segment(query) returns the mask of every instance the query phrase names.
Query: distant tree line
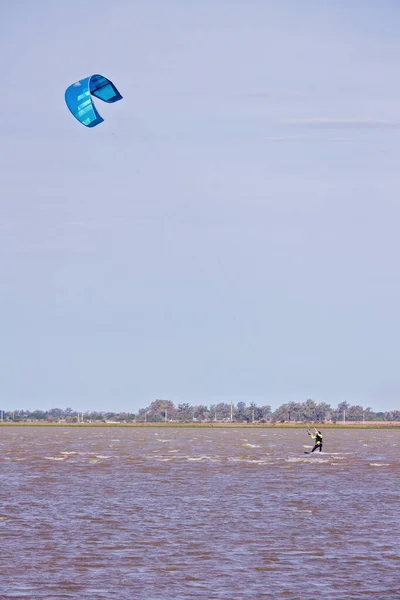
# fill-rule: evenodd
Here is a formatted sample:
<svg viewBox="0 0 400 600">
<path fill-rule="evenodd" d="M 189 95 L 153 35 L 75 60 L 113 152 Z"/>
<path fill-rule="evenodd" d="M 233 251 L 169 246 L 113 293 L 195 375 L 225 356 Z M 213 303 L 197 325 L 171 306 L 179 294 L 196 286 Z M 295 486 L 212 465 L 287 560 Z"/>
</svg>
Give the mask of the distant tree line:
<svg viewBox="0 0 400 600">
<path fill-rule="evenodd" d="M 27 422 L 64 422 L 68 423 L 87 422 L 142 422 L 147 423 L 176 422 L 180 423 L 197 422 L 238 422 L 307 423 L 381 421 L 400 421 L 400 410 L 381 412 L 375 412 L 369 407 L 342 402 L 335 408 L 324 402 L 317 403 L 310 399 L 303 402 L 291 402 L 283 404 L 273 411 L 270 405 L 258 405 L 254 403 L 239 402 L 235 404 L 229 402 L 207 405 L 193 405 L 186 403 L 176 405 L 170 400 L 157 399 L 145 408 L 141 408 L 137 413 L 119 412 L 89 411 L 82 413 L 70 408 L 63 409 L 55 408 L 46 411 L 42 410 L 26 410 L 0 411 L 2 421 Z"/>
</svg>

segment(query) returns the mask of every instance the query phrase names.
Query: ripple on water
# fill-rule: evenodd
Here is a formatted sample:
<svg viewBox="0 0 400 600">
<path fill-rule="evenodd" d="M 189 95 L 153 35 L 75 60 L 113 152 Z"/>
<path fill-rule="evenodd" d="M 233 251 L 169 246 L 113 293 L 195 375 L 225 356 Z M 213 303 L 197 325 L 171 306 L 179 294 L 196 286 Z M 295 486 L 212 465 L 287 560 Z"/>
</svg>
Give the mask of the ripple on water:
<svg viewBox="0 0 400 600">
<path fill-rule="evenodd" d="M 130 429 L 110 430 L 45 429 L 25 428 L 23 435 L 15 435 L 15 429 L 1 429 L 0 464 L 1 589 L 5 598 L 97 600 L 160 600 L 254 600 L 262 598 L 299 599 L 324 596 L 327 600 L 356 600 L 370 597 L 394 600 L 398 591 L 398 476 L 400 460 L 392 448 L 400 445 L 400 431 L 327 431 L 323 455 L 303 456 L 304 436 L 301 431 L 259 429 L 237 430 L 201 430 L 169 429 L 167 434 L 149 429 Z"/>
</svg>

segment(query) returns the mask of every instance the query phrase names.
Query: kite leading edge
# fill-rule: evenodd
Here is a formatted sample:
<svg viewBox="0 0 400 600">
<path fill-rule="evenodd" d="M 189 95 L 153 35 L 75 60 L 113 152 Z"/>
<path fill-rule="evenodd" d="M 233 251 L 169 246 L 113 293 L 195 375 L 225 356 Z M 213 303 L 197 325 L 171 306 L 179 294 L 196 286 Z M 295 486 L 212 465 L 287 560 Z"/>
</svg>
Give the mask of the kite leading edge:
<svg viewBox="0 0 400 600">
<path fill-rule="evenodd" d="M 103 122 L 103 118 L 99 114 L 92 99 L 92 95 L 108 103 L 113 103 L 122 99 L 122 96 L 112 82 L 100 74 L 95 74 L 91 76 L 78 81 L 67 88 L 65 95 L 65 100 L 68 108 L 75 118 L 81 123 L 87 127 L 94 127 Z"/>
</svg>

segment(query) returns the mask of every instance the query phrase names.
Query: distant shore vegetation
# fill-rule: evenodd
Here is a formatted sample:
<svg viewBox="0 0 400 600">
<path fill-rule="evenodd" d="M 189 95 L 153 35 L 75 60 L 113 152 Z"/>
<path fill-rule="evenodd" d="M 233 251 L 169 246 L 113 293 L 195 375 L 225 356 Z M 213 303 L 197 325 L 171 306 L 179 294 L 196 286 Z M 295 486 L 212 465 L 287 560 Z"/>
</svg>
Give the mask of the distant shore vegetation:
<svg viewBox="0 0 400 600">
<path fill-rule="evenodd" d="M 400 422 L 400 410 L 374 412 L 371 408 L 342 402 L 335 408 L 324 402 L 317 403 L 311 399 L 301 402 L 294 402 L 284 403 L 273 411 L 270 405 L 258 405 L 254 403 L 239 402 L 235 404 L 228 402 L 208 405 L 183 403 L 176 405 L 170 400 L 156 399 L 148 407 L 142 408 L 135 413 L 125 412 L 99 411 L 78 411 L 71 408 L 53 408 L 49 410 L 24 410 L 0 411 L 1 422 L 30 423 L 120 423 L 141 423 L 145 424 L 170 423 L 256 423 L 283 424 L 310 423 L 387 422 Z"/>
</svg>

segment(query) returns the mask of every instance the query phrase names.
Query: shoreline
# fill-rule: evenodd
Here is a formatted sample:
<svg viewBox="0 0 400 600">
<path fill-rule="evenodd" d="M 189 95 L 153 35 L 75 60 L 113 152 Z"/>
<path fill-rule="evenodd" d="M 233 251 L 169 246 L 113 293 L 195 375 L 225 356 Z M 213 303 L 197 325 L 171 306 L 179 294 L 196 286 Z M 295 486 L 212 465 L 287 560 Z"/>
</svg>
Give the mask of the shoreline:
<svg viewBox="0 0 400 600">
<path fill-rule="evenodd" d="M 0 427 L 62 427 L 85 428 L 172 428 L 189 428 L 206 429 L 213 428 L 222 429 L 226 428 L 257 429 L 306 429 L 310 428 L 333 429 L 400 429 L 400 421 L 385 422 L 381 421 L 375 422 L 372 421 L 368 422 L 353 422 L 336 424 L 332 423 L 323 424 L 323 423 L 279 423 L 274 424 L 268 423 L 242 423 L 238 422 L 228 423 L 217 422 L 207 423 L 146 423 L 142 422 L 122 423 L 59 423 L 37 422 L 0 422 Z"/>
</svg>

